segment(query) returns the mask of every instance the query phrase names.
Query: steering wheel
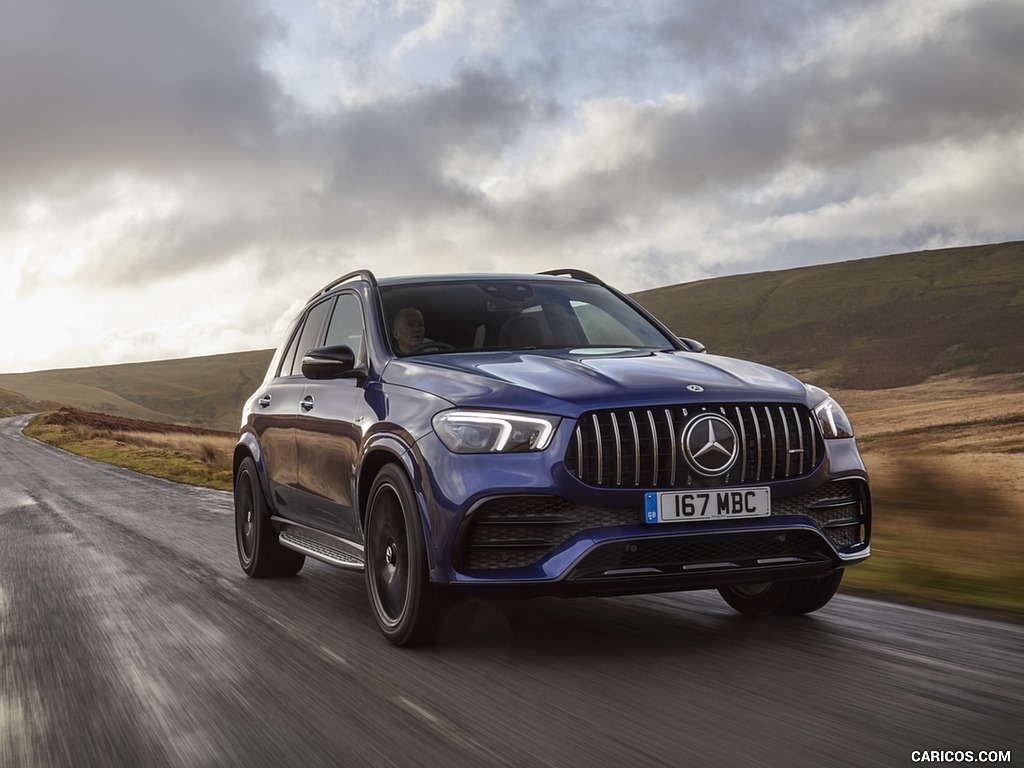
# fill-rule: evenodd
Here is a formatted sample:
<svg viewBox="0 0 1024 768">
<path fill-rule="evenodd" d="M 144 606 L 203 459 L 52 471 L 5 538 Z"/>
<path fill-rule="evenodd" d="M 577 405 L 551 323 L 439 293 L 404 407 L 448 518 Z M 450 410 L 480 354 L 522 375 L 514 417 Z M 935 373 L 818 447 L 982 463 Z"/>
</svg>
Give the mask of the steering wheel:
<svg viewBox="0 0 1024 768">
<path fill-rule="evenodd" d="M 426 341 L 407 350 L 405 354 L 416 354 L 430 350 L 443 351 L 453 350 L 455 346 L 442 341 Z"/>
</svg>

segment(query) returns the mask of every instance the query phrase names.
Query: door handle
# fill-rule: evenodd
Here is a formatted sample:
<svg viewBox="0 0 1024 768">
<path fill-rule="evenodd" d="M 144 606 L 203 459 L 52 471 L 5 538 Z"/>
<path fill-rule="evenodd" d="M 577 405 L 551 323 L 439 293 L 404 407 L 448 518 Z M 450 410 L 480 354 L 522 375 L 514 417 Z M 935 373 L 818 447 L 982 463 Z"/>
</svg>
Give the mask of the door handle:
<svg viewBox="0 0 1024 768">
<path fill-rule="evenodd" d="M 266 394 L 258 400 L 258 406 L 265 409 L 270 406 L 271 402 L 271 395 Z"/>
<path fill-rule="evenodd" d="M 300 405 L 303 411 L 307 412 L 313 409 L 314 405 L 314 401 L 312 395 L 308 395 L 301 400 Z"/>
</svg>

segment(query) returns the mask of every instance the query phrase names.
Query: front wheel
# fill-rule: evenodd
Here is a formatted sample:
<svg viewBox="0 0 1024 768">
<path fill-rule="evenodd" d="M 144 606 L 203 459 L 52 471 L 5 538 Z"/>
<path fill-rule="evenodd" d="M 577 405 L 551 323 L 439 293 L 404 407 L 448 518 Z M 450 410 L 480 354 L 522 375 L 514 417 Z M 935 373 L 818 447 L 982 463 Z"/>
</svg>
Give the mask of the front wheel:
<svg viewBox="0 0 1024 768">
<path fill-rule="evenodd" d="M 418 509 L 412 487 L 404 472 L 397 465 L 389 464 L 382 468 L 375 479 L 370 492 L 365 532 L 366 584 L 370 604 L 380 631 L 388 641 L 399 646 L 412 646 L 429 644 L 435 641 L 443 606 L 440 588 L 430 583 L 427 572 L 426 551 Z"/>
</svg>

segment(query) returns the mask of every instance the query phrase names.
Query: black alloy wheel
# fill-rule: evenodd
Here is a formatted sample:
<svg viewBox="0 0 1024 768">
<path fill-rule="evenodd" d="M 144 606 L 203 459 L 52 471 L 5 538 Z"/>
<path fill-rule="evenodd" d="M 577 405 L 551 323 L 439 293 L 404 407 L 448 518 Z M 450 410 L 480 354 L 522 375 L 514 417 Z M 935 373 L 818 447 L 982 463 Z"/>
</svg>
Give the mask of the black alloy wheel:
<svg viewBox="0 0 1024 768">
<path fill-rule="evenodd" d="M 719 588 L 719 593 L 728 605 L 745 616 L 757 618 L 768 616 L 775 613 L 785 598 L 789 590 L 789 585 L 784 582 L 773 583 L 768 582 L 748 585 L 732 585 Z"/>
<path fill-rule="evenodd" d="M 246 574 L 255 578 L 294 575 L 300 571 L 305 561 L 305 556 L 281 546 L 270 522 L 270 518 L 255 463 L 251 457 L 246 457 L 239 466 L 234 485 L 235 527 L 236 541 L 240 565 Z"/>
<path fill-rule="evenodd" d="M 380 469 L 371 489 L 367 513 L 365 546 L 366 564 L 365 573 L 368 596 L 378 627 L 386 639 L 398 646 L 426 645 L 435 642 L 443 608 L 442 590 L 429 582 L 424 541 L 418 508 L 411 485 L 402 469 L 392 463 Z"/>
<path fill-rule="evenodd" d="M 823 607 L 831 600 L 840 585 L 844 572 L 843 568 L 822 576 L 790 582 L 788 593 L 777 610 L 779 614 L 796 615 L 810 613 Z"/>
<path fill-rule="evenodd" d="M 799 615 L 813 612 L 821 608 L 831 600 L 840 585 L 843 574 L 843 568 L 821 576 L 783 582 L 721 587 L 718 591 L 726 602 L 737 611 L 748 617 L 763 617 L 771 615 Z"/>
</svg>

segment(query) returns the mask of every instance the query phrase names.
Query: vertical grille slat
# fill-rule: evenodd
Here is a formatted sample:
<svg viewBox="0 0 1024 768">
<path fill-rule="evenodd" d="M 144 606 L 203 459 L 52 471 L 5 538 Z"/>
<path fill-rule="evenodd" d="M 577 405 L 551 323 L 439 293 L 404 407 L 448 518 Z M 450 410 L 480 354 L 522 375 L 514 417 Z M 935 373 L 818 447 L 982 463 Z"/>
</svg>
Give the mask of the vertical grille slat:
<svg viewBox="0 0 1024 768">
<path fill-rule="evenodd" d="M 759 483 L 801 477 L 815 470 L 824 456 L 823 439 L 808 408 L 797 405 L 740 404 L 710 405 L 699 407 L 632 408 L 591 412 L 580 417 L 566 450 L 565 464 L 568 471 L 587 485 L 598 487 L 629 488 L 662 488 Z M 690 419 L 707 412 L 721 414 L 734 426 L 739 444 L 739 455 L 736 466 L 724 477 L 708 478 L 696 474 L 683 459 L 679 442 Z"/>
<path fill-rule="evenodd" d="M 756 409 L 751 406 L 751 417 L 755 428 L 756 440 L 755 464 L 756 468 L 756 482 L 761 482 L 762 477 L 763 457 L 763 445 L 761 427 L 757 415 Z"/>
<path fill-rule="evenodd" d="M 611 413 L 612 432 L 614 440 L 615 460 L 615 486 L 621 486 L 622 463 L 622 452 L 621 439 L 616 412 Z"/>
<path fill-rule="evenodd" d="M 652 485 L 657 486 L 659 482 L 659 457 L 660 453 L 658 436 L 656 424 L 652 410 L 646 410 L 652 437 L 652 459 L 653 463 L 652 472 Z"/>
<path fill-rule="evenodd" d="M 814 418 L 809 412 L 807 416 L 809 433 L 812 437 L 811 441 L 812 453 L 810 465 L 811 468 L 817 466 L 818 460 L 817 454 L 818 442 L 816 437 L 817 433 L 815 429 Z"/>
<path fill-rule="evenodd" d="M 804 469 L 806 456 L 806 446 L 804 440 L 804 435 L 801 420 L 798 414 L 795 420 L 797 430 L 798 438 L 799 462 L 798 475 L 802 475 L 804 473 Z"/>
<path fill-rule="evenodd" d="M 636 420 L 634 413 L 630 410 L 629 418 L 631 426 L 634 445 L 635 466 L 634 467 L 634 479 L 633 483 L 634 487 L 639 487 L 640 483 L 641 453 L 640 437 Z"/>
<path fill-rule="evenodd" d="M 791 443 L 789 429 L 784 409 L 780 405 L 779 412 L 783 428 L 784 438 L 785 464 L 785 469 L 784 476 L 787 477 L 791 476 L 790 470 L 791 464 Z"/>
<path fill-rule="evenodd" d="M 743 416 L 739 407 L 735 407 L 736 421 L 739 426 L 739 431 L 742 450 L 745 454 L 745 448 L 747 444 L 747 439 Z M 746 481 L 747 469 L 747 461 L 740 461 L 741 470 L 740 481 L 741 484 Z"/>
<path fill-rule="evenodd" d="M 777 464 L 778 446 L 776 436 L 775 426 L 773 422 L 770 408 L 765 406 L 764 411 L 769 430 L 770 440 L 771 456 L 770 473 L 769 480 L 776 480 L 776 470 Z"/>
<path fill-rule="evenodd" d="M 583 442 L 581 426 L 577 425 L 574 435 L 574 438 L 576 446 L 576 462 L 575 466 L 578 472 L 581 472 L 584 465 Z"/>
<path fill-rule="evenodd" d="M 668 426 L 671 459 L 669 483 L 674 487 L 676 483 L 676 438 L 674 426 L 674 420 L 670 409 L 666 408 L 665 413 Z"/>
</svg>

